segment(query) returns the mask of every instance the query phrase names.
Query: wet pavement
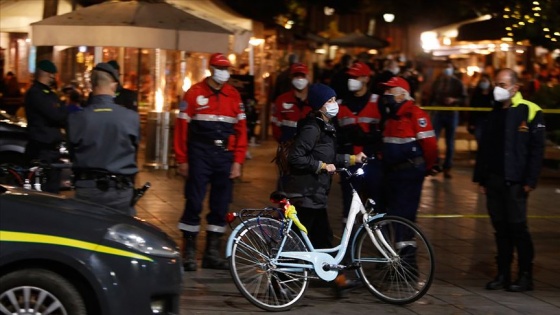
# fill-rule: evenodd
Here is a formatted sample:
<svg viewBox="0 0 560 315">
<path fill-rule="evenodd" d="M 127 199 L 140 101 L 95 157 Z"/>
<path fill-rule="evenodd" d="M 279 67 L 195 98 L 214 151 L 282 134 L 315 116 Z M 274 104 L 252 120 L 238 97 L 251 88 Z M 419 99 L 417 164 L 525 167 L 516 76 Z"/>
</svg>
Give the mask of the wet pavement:
<svg viewBox="0 0 560 315">
<path fill-rule="evenodd" d="M 529 225 L 535 246 L 534 277 L 535 291 L 521 293 L 514 293 L 503 291 L 486 291 L 483 286 L 495 275 L 493 231 L 486 213 L 484 196 L 478 193 L 476 185 L 471 182 L 472 168 L 472 154 L 458 145 L 452 179 L 445 179 L 441 176 L 426 179 L 419 211 L 418 225 L 426 234 L 434 249 L 436 257 L 436 269 L 434 281 L 428 293 L 418 301 L 405 306 L 397 306 L 384 303 L 374 297 L 364 288 L 355 289 L 342 299 L 335 299 L 327 283 L 314 279 L 302 300 L 287 314 L 358 314 L 367 312 L 379 314 L 560 314 L 560 169 L 545 169 L 538 186 L 529 199 Z M 228 271 L 218 271 L 199 268 L 196 272 L 185 272 L 181 302 L 181 314 L 254 314 L 265 312 L 249 303 L 237 290 Z M 153 186 L 137 204 L 138 216 L 160 227 L 180 244 L 181 235 L 177 227 L 177 222 L 182 213 L 184 205 L 182 178 L 174 174 L 174 170 L 156 170 L 145 167 L 138 175 L 138 184 L 149 180 Z M 275 151 L 275 144 L 270 141 L 249 149 L 253 157 L 244 164 L 243 176 L 235 185 L 234 200 L 230 210 L 269 206 L 268 197 L 275 186 L 276 170 L 271 160 Z M 341 210 L 340 187 L 335 179 L 329 201 L 329 215 L 336 237 L 341 235 Z M 199 237 L 199 249 L 204 249 L 204 232 Z M 203 217 L 208 210 L 206 204 Z"/>
</svg>

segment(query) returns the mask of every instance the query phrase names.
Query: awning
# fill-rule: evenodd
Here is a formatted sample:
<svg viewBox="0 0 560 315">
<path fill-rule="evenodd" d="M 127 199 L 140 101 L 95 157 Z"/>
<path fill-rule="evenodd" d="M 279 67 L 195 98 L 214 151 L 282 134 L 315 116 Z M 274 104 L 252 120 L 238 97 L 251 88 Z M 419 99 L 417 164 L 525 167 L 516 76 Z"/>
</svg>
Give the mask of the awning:
<svg viewBox="0 0 560 315">
<path fill-rule="evenodd" d="M 147 1 L 115 2 L 111 1 L 102 3 L 61 15 L 51 17 L 32 24 L 31 40 L 33 45 L 38 46 L 44 45 L 49 46 L 61 45 L 72 46 L 86 45 L 91 46 L 104 46 L 146 48 L 154 48 L 202 52 L 224 52 L 228 50 L 230 30 L 220 25 L 194 15 L 172 4 L 161 1 Z"/>
<path fill-rule="evenodd" d="M 167 0 L 167 2 L 172 3 L 184 9 L 188 12 L 192 14 L 211 21 L 224 27 L 229 29 L 234 35 L 234 40 L 232 50 L 236 53 L 242 53 L 248 46 L 251 37 L 263 38 L 264 28 L 262 23 L 243 17 L 236 13 L 220 0 L 191 1 L 179 0 Z"/>
<path fill-rule="evenodd" d="M 43 19 L 43 13 L 44 1 L 0 0 L 0 32 L 26 33 L 30 32 L 30 24 L 39 21 Z M 70 12 L 72 9 L 72 0 L 59 0 L 58 7 L 58 14 L 64 14 Z"/>
<path fill-rule="evenodd" d="M 504 20 L 500 18 L 493 18 L 489 20 L 478 21 L 464 24 L 458 27 L 458 34 L 456 40 L 459 41 L 474 41 L 495 40 L 499 40 L 508 36 L 505 30 L 506 24 Z"/>
</svg>

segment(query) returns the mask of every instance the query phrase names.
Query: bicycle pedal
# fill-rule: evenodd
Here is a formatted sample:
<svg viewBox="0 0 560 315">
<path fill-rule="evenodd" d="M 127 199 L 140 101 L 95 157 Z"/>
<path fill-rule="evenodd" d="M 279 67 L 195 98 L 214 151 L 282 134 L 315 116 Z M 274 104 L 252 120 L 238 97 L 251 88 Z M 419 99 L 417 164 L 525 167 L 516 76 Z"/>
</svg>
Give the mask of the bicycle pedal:
<svg viewBox="0 0 560 315">
<path fill-rule="evenodd" d="M 361 264 L 356 262 L 345 266 L 344 269 L 345 270 L 356 270 L 360 268 L 361 266 Z"/>
</svg>

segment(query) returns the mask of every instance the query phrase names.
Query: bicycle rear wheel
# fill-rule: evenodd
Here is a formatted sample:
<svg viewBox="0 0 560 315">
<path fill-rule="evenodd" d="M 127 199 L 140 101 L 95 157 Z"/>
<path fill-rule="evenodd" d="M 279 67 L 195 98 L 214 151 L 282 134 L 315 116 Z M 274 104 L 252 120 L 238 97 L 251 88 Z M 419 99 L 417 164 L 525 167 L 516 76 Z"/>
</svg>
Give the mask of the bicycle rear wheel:
<svg viewBox="0 0 560 315">
<path fill-rule="evenodd" d="M 262 218 L 258 220 L 251 220 L 238 232 L 233 245 L 230 260 L 230 271 L 235 284 L 241 293 L 253 304 L 262 309 L 269 311 L 286 311 L 295 305 L 302 297 L 308 285 L 308 270 L 301 267 L 286 267 L 270 262 L 276 256 L 284 236 L 287 239 L 282 251 L 307 251 L 306 247 L 300 238 L 294 231 L 290 230 L 288 234 L 283 236 L 284 227 L 282 222 L 274 219 Z M 302 263 L 302 261 L 283 259 L 278 262 L 293 263 Z"/>
<path fill-rule="evenodd" d="M 357 271 L 358 275 L 371 293 L 383 301 L 388 303 L 401 305 L 414 302 L 426 294 L 433 280 L 435 264 L 432 247 L 420 229 L 412 222 L 404 218 L 391 216 L 385 216 L 368 223 L 376 240 L 380 244 L 387 257 L 376 247 L 366 229 L 362 228 L 356 237 L 353 246 L 353 261 L 359 263 L 360 267 Z"/>
</svg>

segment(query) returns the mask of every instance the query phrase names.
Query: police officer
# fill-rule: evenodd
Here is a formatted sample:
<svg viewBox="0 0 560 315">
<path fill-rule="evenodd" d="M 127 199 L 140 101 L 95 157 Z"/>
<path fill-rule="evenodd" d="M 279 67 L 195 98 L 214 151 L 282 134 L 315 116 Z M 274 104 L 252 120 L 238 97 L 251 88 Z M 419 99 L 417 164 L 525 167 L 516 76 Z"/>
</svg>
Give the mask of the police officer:
<svg viewBox="0 0 560 315">
<path fill-rule="evenodd" d="M 138 95 L 135 91 L 125 88 L 119 83 L 117 90 L 115 94 L 115 103 L 137 112 L 138 110 Z M 110 65 L 118 72 L 120 71 L 120 66 L 117 61 L 113 60 L 106 62 Z"/>
<path fill-rule="evenodd" d="M 27 121 L 28 142 L 26 146 L 26 157 L 28 161 L 37 160 L 48 163 L 54 163 L 58 162 L 60 157 L 59 146 L 63 140 L 62 129 L 66 125 L 67 115 L 66 109 L 60 105 L 58 95 L 50 88 L 54 83 L 57 70 L 56 66 L 49 60 L 40 60 L 36 67 L 35 81 L 26 93 L 24 102 Z M 58 193 L 60 189 L 60 170 L 54 169 L 48 169 L 46 172 L 46 183 L 42 185 L 42 189 L 47 192 Z"/>
<path fill-rule="evenodd" d="M 231 85 L 227 83 L 230 75 L 229 70 L 231 63 L 222 53 L 214 53 L 210 58 L 211 76 L 194 85 L 186 92 L 180 105 L 180 111 L 175 125 L 174 144 L 178 173 L 186 177 L 185 194 L 186 200 L 185 209 L 179 223 L 179 228 L 184 234 L 184 270 L 189 271 L 197 270 L 196 257 L 196 238 L 200 231 L 200 217 L 208 184 L 210 184 L 209 206 L 211 212 L 207 215 L 206 238 L 206 247 L 202 264 L 202 268 L 219 269 L 229 269 L 228 263 L 220 257 L 220 246 L 226 223 L 225 217 L 232 199 L 233 179 L 240 176 L 241 166 L 245 159 L 247 147 L 247 138 L 246 117 L 239 92 Z"/>
<path fill-rule="evenodd" d="M 381 149 L 381 135 L 379 127 L 380 117 L 377 101 L 379 96 L 371 93 L 368 89 L 370 80 L 371 70 L 368 65 L 362 62 L 355 62 L 347 71 L 348 78 L 347 85 L 350 92 L 344 99 L 340 99 L 339 113 L 335 121 L 337 129 L 338 148 L 337 152 L 341 154 L 356 154 L 363 152 L 368 156 L 377 156 Z M 359 182 L 354 179 L 354 187 L 365 194 L 369 198 L 373 198 L 379 205 L 380 201 L 379 189 L 381 182 L 381 164 L 379 160 L 374 160 L 366 166 L 364 182 Z M 341 183 L 343 202 L 343 223 L 346 223 L 352 199 L 352 191 L 347 178 L 341 176 Z M 351 166 L 350 168 L 353 172 L 358 166 Z"/>
<path fill-rule="evenodd" d="M 123 213 L 133 215 L 135 211 L 132 206 L 134 176 L 138 171 L 135 158 L 140 136 L 140 124 L 138 115 L 134 112 L 116 104 L 114 98 L 117 89 L 119 77 L 117 71 L 107 63 L 99 63 L 94 68 L 91 75 L 92 93 L 90 104 L 81 111 L 72 113 L 68 121 L 68 136 L 75 177 L 75 185 L 76 197 L 105 205 L 116 209 Z"/>
<path fill-rule="evenodd" d="M 410 94 L 410 88 L 408 82 L 400 77 L 393 77 L 383 84 L 385 91 L 381 98 L 379 103 L 383 124 L 383 145 L 382 152 L 384 172 L 384 179 L 383 183 L 387 214 L 403 217 L 415 222 L 420 200 L 423 182 L 426 175 L 434 175 L 432 171 L 437 159 L 437 143 L 434 130 L 427 114 L 416 105 Z M 396 246 L 401 256 L 413 268 L 416 264 L 416 247 L 412 235 L 405 235 L 397 231 L 396 238 L 397 242 Z M 411 274 L 410 281 L 415 281 L 417 275 Z"/>
</svg>

